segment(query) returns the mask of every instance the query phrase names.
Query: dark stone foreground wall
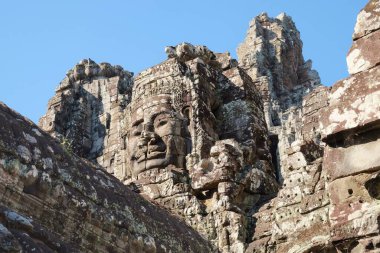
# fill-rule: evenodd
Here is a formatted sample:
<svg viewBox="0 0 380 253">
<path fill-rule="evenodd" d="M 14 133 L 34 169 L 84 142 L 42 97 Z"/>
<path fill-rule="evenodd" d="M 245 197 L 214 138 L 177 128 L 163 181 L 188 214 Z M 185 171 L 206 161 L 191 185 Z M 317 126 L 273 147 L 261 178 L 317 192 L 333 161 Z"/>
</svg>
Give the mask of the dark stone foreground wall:
<svg viewBox="0 0 380 253">
<path fill-rule="evenodd" d="M 198 234 L 179 219 L 172 216 L 162 209 L 150 203 L 131 191 L 117 179 L 83 159 L 71 154 L 50 136 L 28 120 L 1 103 L 0 108 L 0 246 L 0 252 L 164 252 L 207 252 L 211 251 L 208 243 L 201 238 Z"/>
</svg>

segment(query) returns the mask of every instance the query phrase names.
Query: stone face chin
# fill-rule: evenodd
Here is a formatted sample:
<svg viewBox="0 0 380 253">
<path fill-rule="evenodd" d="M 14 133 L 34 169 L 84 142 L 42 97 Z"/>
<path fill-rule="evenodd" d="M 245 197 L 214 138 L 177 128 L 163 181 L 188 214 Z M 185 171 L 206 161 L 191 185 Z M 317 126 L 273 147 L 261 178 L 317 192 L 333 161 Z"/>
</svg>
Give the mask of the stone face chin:
<svg viewBox="0 0 380 253">
<path fill-rule="evenodd" d="M 165 48 L 168 59 L 134 76 L 120 66 L 107 63 L 98 64 L 90 59 L 82 60 L 68 72 L 57 88 L 55 96 L 49 101 L 47 113 L 40 119 L 39 128 L 4 105 L 0 105 L 0 131 L 0 252 L 19 252 L 34 249 L 40 252 L 246 252 L 378 252 L 380 248 L 380 66 L 379 39 L 380 1 L 371 0 L 359 14 L 353 37 L 354 42 L 346 58 L 350 76 L 329 87 L 323 86 L 310 60 L 304 60 L 299 32 L 291 18 L 283 13 L 273 19 L 263 12 L 250 22 L 246 38 L 237 48 L 238 60 L 232 59 L 229 53 L 216 53 L 204 46 L 185 43 Z"/>
</svg>

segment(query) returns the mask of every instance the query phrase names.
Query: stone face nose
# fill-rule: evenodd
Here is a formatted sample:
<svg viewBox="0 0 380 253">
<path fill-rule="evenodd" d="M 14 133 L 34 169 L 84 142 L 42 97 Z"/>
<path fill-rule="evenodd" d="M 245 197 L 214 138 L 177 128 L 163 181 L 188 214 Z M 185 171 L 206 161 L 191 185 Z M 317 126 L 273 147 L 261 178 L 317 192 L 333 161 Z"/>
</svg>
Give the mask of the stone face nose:
<svg viewBox="0 0 380 253">
<path fill-rule="evenodd" d="M 158 136 L 153 131 L 149 131 L 150 127 L 148 126 L 144 126 L 144 130 L 141 133 L 138 144 L 138 148 L 142 149 L 142 148 L 146 147 L 145 148 L 149 145 L 153 145 L 157 142 Z"/>
<path fill-rule="evenodd" d="M 144 127 L 144 130 L 141 132 L 140 139 L 144 139 L 144 140 L 148 141 L 153 138 L 155 138 L 156 134 L 151 130 L 154 130 L 149 128 L 151 127 Z"/>
<path fill-rule="evenodd" d="M 149 123 L 144 124 L 143 128 L 146 133 L 153 133 L 154 131 L 154 127 L 152 122 L 147 122 Z"/>
<path fill-rule="evenodd" d="M 138 141 L 138 147 L 141 148 L 144 146 L 146 146 L 149 140 L 149 135 L 144 131 L 142 131 L 140 137 Z"/>
</svg>

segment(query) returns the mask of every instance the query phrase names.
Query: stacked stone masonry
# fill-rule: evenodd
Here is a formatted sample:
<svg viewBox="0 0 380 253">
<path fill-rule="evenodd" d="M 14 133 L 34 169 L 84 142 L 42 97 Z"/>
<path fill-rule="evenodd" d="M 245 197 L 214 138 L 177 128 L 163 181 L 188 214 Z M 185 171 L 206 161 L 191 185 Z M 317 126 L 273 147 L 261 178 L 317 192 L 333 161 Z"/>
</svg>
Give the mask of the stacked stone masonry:
<svg viewBox="0 0 380 253">
<path fill-rule="evenodd" d="M 323 86 L 310 60 L 304 61 L 300 35 L 292 19 L 284 13 L 272 19 L 264 12 L 250 22 L 246 38 L 238 47 L 238 60 L 232 59 L 229 53 L 215 53 L 206 47 L 183 43 L 165 48 L 168 59 L 136 75 L 120 67 L 105 63 L 98 64 L 90 59 L 83 60 L 70 70 L 57 88 L 55 96 L 49 101 L 47 113 L 39 120 L 39 128 L 4 105 L 0 106 L 0 128 L 0 165 L 2 197 L 0 203 L 0 251 L 13 252 L 50 252 L 264 252 L 380 252 L 380 43 L 380 0 L 371 0 L 358 15 L 353 37 L 353 44 L 346 58 L 350 76 L 329 87 Z"/>
<path fill-rule="evenodd" d="M 380 252 L 379 233 L 379 199 L 377 194 L 379 187 L 378 175 L 380 168 L 380 148 L 379 144 L 380 130 L 380 109 L 378 40 L 375 33 L 379 30 L 380 1 L 370 1 L 359 14 L 355 29 L 353 45 L 347 56 L 347 63 L 351 76 L 338 82 L 331 87 L 316 86 L 308 95 L 302 97 L 302 106 L 296 114 L 301 115 L 301 119 L 293 117 L 299 128 L 295 130 L 295 137 L 289 147 L 279 138 L 279 144 L 285 152 L 278 152 L 284 180 L 277 197 L 271 200 L 256 213 L 257 221 L 253 241 L 245 252 Z M 287 122 L 281 126 L 281 132 L 292 124 Z"/>
<path fill-rule="evenodd" d="M 208 243 L 194 231 L 177 218 L 140 197 L 103 169 L 84 159 L 72 154 L 53 138 L 31 122 L 0 103 L 0 120 L 7 123 L 0 126 L 1 139 L 0 146 L 0 191 L 1 195 L 0 208 L 0 252 L 195 252 L 209 252 L 211 248 Z"/>
</svg>

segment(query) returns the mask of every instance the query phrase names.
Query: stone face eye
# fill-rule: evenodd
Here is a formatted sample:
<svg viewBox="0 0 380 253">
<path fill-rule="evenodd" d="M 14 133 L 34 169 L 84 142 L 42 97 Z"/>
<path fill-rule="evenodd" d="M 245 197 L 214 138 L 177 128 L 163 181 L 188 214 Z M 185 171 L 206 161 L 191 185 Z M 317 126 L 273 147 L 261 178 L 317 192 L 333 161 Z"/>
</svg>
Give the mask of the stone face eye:
<svg viewBox="0 0 380 253">
<path fill-rule="evenodd" d="M 140 136 L 141 135 L 141 131 L 137 130 L 136 130 L 132 132 L 132 136 Z"/>
<path fill-rule="evenodd" d="M 166 125 L 169 121 L 169 117 L 171 116 L 164 114 L 160 114 L 162 115 L 159 115 L 155 118 L 154 123 L 155 128 L 161 127 Z"/>
<path fill-rule="evenodd" d="M 167 120 L 161 120 L 158 122 L 158 126 L 162 126 L 167 124 Z"/>
<path fill-rule="evenodd" d="M 141 123 L 132 127 L 131 136 L 140 136 L 142 131 L 142 125 Z"/>
</svg>

